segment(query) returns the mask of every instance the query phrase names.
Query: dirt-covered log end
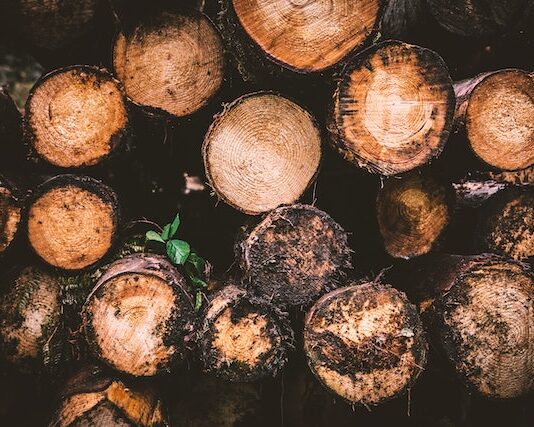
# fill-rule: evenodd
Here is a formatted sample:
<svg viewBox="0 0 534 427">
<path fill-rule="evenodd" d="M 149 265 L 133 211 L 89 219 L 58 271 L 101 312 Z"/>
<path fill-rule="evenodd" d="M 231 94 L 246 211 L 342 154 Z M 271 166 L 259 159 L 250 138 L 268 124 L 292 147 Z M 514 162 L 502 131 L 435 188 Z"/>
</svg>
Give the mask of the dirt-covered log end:
<svg viewBox="0 0 534 427">
<path fill-rule="evenodd" d="M 504 170 L 515 170 L 524 169 L 534 164 L 534 128 L 531 124 L 534 120 L 534 78 L 524 71 L 511 69 L 491 73 L 476 85 L 469 96 L 464 118 L 466 134 L 472 149 L 479 158 L 490 166 Z M 461 89 L 461 85 L 470 83 L 458 83 L 456 90 Z"/>
<path fill-rule="evenodd" d="M 113 63 L 116 74 L 124 85 L 128 97 L 136 104 L 165 112 L 178 117 L 190 115 L 206 105 L 219 89 L 223 81 L 224 67 L 224 52 L 221 38 L 214 26 L 202 13 L 192 11 L 187 14 L 172 14 L 166 12 L 145 22 L 141 22 L 131 28 L 127 25 L 116 38 L 113 53 Z"/>
<path fill-rule="evenodd" d="M 501 254 L 513 259 L 524 260 L 534 257 L 534 193 L 527 189 L 521 190 L 514 188 L 510 188 L 496 195 L 487 202 L 479 213 L 479 221 L 476 234 L 478 245 L 483 251 Z"/>
<path fill-rule="evenodd" d="M 127 131 L 128 117 L 125 94 L 119 82 L 106 70 L 90 66 L 73 66 L 53 71 L 40 79 L 32 89 L 26 104 L 26 112 L 24 121 L 25 139 L 36 155 L 53 165 L 63 167 L 78 167 L 94 165 L 108 156 L 119 146 Z"/>
<path fill-rule="evenodd" d="M 280 205 L 294 203 L 308 187 L 317 174 L 321 157 L 321 136 L 320 131 L 313 117 L 300 106 L 281 96 L 266 91 L 243 96 L 232 103 L 217 117 L 206 134 L 203 146 L 203 156 L 206 174 L 213 189 L 222 200 L 241 211 L 253 215 L 259 214 L 275 208 Z"/>
<path fill-rule="evenodd" d="M 19 228 L 22 216 L 22 210 L 21 201 L 16 193 L 16 191 L 11 183 L 1 176 L 0 177 L 0 255 L 8 248 L 15 237 Z"/>
<path fill-rule="evenodd" d="M 161 427 L 168 426 L 163 403 L 153 386 L 143 383 L 125 382 L 121 379 L 115 378 L 99 366 L 93 365 L 88 365 L 75 374 L 66 384 L 61 394 L 61 402 L 49 426 L 54 427 L 95 426 L 120 427 Z"/>
<path fill-rule="evenodd" d="M 432 333 L 460 378 L 472 389 L 483 395 L 494 398 L 511 398 L 526 395 L 534 390 L 534 345 L 531 332 L 534 327 L 534 283 L 532 273 L 525 265 L 491 255 L 483 255 L 463 265 L 449 289 L 434 301 L 427 311 Z"/>
<path fill-rule="evenodd" d="M 453 86 L 446 65 L 438 54 L 425 48 L 396 41 L 386 41 L 375 46 L 357 56 L 344 68 L 335 93 L 329 124 L 333 145 L 345 159 L 372 172 L 384 175 L 395 175 L 421 166 L 440 154 L 452 128 L 455 105 Z"/>
<path fill-rule="evenodd" d="M 412 173 L 400 179 L 396 178 L 387 179 L 379 192 L 376 205 L 378 225 L 384 242 L 385 249 L 391 256 L 399 258 L 410 258 L 428 253 L 433 247 L 447 225 L 452 214 L 452 194 L 448 193 L 444 185 L 436 181 L 433 177 L 416 173 Z"/>
<path fill-rule="evenodd" d="M 116 196 L 112 189 L 99 181 L 85 176 L 59 175 L 47 181 L 37 188 L 34 198 L 29 208 L 27 232 L 29 241 L 33 249 L 39 257 L 52 266 L 67 270 L 80 270 L 93 265 L 103 258 L 111 249 L 117 234 L 119 219 L 119 208 Z"/>
<path fill-rule="evenodd" d="M 339 62 L 350 53 L 362 47 L 377 28 L 382 12 L 381 0 L 334 0 L 329 2 L 289 1 L 268 0 L 260 2 L 252 2 L 245 0 L 233 0 L 232 4 L 238 19 L 247 34 L 266 54 L 276 62 L 293 71 L 304 73 L 323 70 Z"/>
<path fill-rule="evenodd" d="M 11 284 L 11 288 L 3 295 L 0 301 L 0 347 L 2 351 L 2 358 L 24 372 L 40 372 L 51 366 L 58 364 L 61 358 L 63 333 L 61 327 L 62 323 L 61 294 L 60 282 L 58 277 L 34 267 L 27 267 L 18 273 Z"/>
<path fill-rule="evenodd" d="M 294 338 L 288 324 L 288 319 L 282 314 L 264 302 L 250 297 L 246 290 L 230 284 L 216 292 L 210 300 L 205 312 L 199 340 L 200 355 L 204 370 L 226 380 L 243 382 L 256 380 L 270 376 L 275 376 L 285 364 Z"/>
<path fill-rule="evenodd" d="M 104 273 L 99 279 L 84 305 L 82 314 L 85 336 L 94 355 L 116 370 L 135 376 L 151 376 L 171 370 L 174 365 L 183 359 L 195 329 L 196 315 L 191 297 L 188 292 L 186 281 L 179 271 L 162 256 L 146 254 L 134 254 L 123 258 L 107 266 Z"/>
<path fill-rule="evenodd" d="M 389 286 L 373 282 L 353 285 L 335 290 L 323 296 L 307 313 L 304 332 L 304 346 L 310 368 L 321 383 L 333 393 L 354 404 L 375 405 L 406 392 L 413 384 L 426 365 L 427 344 L 416 307 L 409 302 L 404 294 Z"/>
<path fill-rule="evenodd" d="M 265 215 L 257 225 L 245 229 L 236 243 L 237 256 L 246 281 L 252 293 L 265 300 L 280 306 L 295 306 L 308 304 L 322 294 L 336 287 L 351 265 L 351 252 L 348 245 L 347 234 L 340 225 L 324 212 L 310 205 L 297 204 L 278 208 Z"/>
</svg>

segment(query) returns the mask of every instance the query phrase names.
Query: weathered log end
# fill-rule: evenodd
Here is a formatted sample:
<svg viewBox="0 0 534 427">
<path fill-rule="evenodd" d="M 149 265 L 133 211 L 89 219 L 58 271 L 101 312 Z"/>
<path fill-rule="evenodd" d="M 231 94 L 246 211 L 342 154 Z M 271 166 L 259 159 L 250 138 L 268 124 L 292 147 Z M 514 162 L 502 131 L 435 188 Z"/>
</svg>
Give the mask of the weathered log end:
<svg viewBox="0 0 534 427">
<path fill-rule="evenodd" d="M 16 192 L 12 184 L 0 176 L 0 255 L 10 246 L 18 231 L 22 216 L 22 211 L 21 200 L 17 197 Z"/>
</svg>

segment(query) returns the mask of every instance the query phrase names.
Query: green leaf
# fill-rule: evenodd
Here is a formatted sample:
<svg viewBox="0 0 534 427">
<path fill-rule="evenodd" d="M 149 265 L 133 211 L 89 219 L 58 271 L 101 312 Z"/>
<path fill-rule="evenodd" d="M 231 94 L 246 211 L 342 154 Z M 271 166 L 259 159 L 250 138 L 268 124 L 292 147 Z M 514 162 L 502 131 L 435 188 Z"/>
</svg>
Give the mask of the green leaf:
<svg viewBox="0 0 534 427">
<path fill-rule="evenodd" d="M 156 232 L 152 230 L 148 231 L 147 231 L 145 236 L 147 241 L 157 241 L 163 243 L 165 243 L 164 239 Z"/>
<path fill-rule="evenodd" d="M 193 285 L 198 288 L 206 288 L 208 285 L 205 281 L 197 277 L 191 276 L 190 279 Z"/>
<path fill-rule="evenodd" d="M 186 261 L 190 253 L 190 246 L 187 242 L 180 240 L 171 240 L 167 242 L 166 247 L 167 254 L 169 258 L 174 264 L 183 265 Z"/>
<path fill-rule="evenodd" d="M 195 311 L 197 311 L 201 308 L 202 304 L 202 292 L 198 291 L 196 294 L 195 299 L 195 307 L 194 305 Z"/>
<path fill-rule="evenodd" d="M 168 225 L 165 225 L 161 234 L 162 239 L 166 241 L 168 241 L 170 238 L 170 230 L 171 224 L 166 224 Z"/>
<path fill-rule="evenodd" d="M 204 275 L 205 267 L 205 260 L 199 256 L 194 252 L 191 252 L 187 260 L 187 264 L 191 264 L 196 270 L 198 274 L 199 275 L 203 276 Z"/>
<path fill-rule="evenodd" d="M 180 217 L 178 212 L 170 225 L 169 234 L 169 238 L 173 238 L 176 233 L 179 227 L 180 223 Z"/>
</svg>

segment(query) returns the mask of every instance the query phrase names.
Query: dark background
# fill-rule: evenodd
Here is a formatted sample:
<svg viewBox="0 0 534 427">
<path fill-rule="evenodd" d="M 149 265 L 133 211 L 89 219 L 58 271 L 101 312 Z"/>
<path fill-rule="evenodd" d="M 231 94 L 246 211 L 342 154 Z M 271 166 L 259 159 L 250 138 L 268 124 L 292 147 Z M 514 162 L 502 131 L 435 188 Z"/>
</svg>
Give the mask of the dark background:
<svg viewBox="0 0 534 427">
<path fill-rule="evenodd" d="M 232 405 L 239 414 L 245 414 L 236 425 L 243 426 L 461 426 L 534 426 L 534 400 L 532 396 L 510 401 L 494 401 L 474 396 L 460 384 L 438 354 L 431 353 L 428 365 L 409 395 L 393 400 L 375 408 L 352 407 L 325 392 L 311 376 L 300 351 L 296 349 L 282 375 L 258 384 L 246 385 L 226 384 L 201 376 L 193 358 L 170 377 L 156 379 L 168 404 L 173 426 L 195 425 L 194 419 L 205 419 L 225 405 Z M 188 118 L 150 117 L 132 105 L 133 127 L 129 147 L 104 164 L 82 171 L 107 182 L 119 193 L 126 220 L 145 218 L 164 224 L 178 211 L 182 214 L 181 238 L 185 239 L 213 264 L 217 275 L 224 276 L 233 264 L 233 243 L 236 232 L 249 218 L 218 201 L 208 190 L 184 194 L 184 173 L 205 179 L 199 148 L 213 115 L 222 109 L 221 105 L 251 91 L 269 89 L 290 97 L 311 111 L 322 126 L 336 76 L 330 72 L 321 75 L 280 77 L 261 76 L 254 82 L 244 83 L 229 60 L 226 80 L 220 92 L 206 108 Z M 385 254 L 377 227 L 374 206 L 381 179 L 347 164 L 325 144 L 323 164 L 317 180 L 301 199 L 326 211 L 349 232 L 356 277 L 374 277 L 383 269 L 397 262 Z M 480 72 L 513 67 L 532 70 L 534 66 L 534 27 L 532 16 L 525 16 L 506 34 L 484 39 L 468 39 L 454 36 L 441 29 L 429 14 L 425 14 L 403 39 L 433 49 L 443 57 L 454 80 L 470 77 Z M 75 64 L 94 64 L 110 68 L 111 46 L 115 30 L 111 11 L 104 6 L 97 30 L 80 41 L 59 51 L 51 52 L 26 45 L 17 31 L 6 24 L 0 27 L 0 84 L 8 84 L 20 99 L 39 74 L 60 66 Z M 32 376 L 19 375 L 3 363 L 0 367 L 0 426 L 45 426 L 55 406 L 55 395 L 64 377 Z M 485 170 L 469 150 L 462 134 L 453 134 L 442 155 L 427 168 L 449 182 L 462 178 L 468 172 Z M 459 207 L 441 243 L 440 251 L 461 254 L 477 253 L 472 239 L 479 211 Z M 29 188 L 44 178 L 58 172 L 43 165 L 25 162 L 14 171 L 2 171 Z M 36 261 L 23 243 L 10 258 L 1 261 L 2 272 Z M 297 330 L 301 330 L 302 312 L 297 309 L 292 315 Z M 208 0 L 208 11 L 216 6 Z M 4 291 L 9 283 L 0 283 Z M 76 369 L 74 364 L 65 371 Z"/>
</svg>

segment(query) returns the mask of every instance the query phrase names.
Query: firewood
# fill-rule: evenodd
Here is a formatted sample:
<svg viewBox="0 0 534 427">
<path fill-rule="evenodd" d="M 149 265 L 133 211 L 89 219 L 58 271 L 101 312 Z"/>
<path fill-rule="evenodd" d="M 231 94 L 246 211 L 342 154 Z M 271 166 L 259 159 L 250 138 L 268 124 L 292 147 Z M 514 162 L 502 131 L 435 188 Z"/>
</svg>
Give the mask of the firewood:
<svg viewBox="0 0 534 427">
<path fill-rule="evenodd" d="M 16 236 L 21 224 L 23 202 L 22 197 L 14 185 L 4 177 L 0 175 L 0 255 L 6 251 Z"/>
</svg>

